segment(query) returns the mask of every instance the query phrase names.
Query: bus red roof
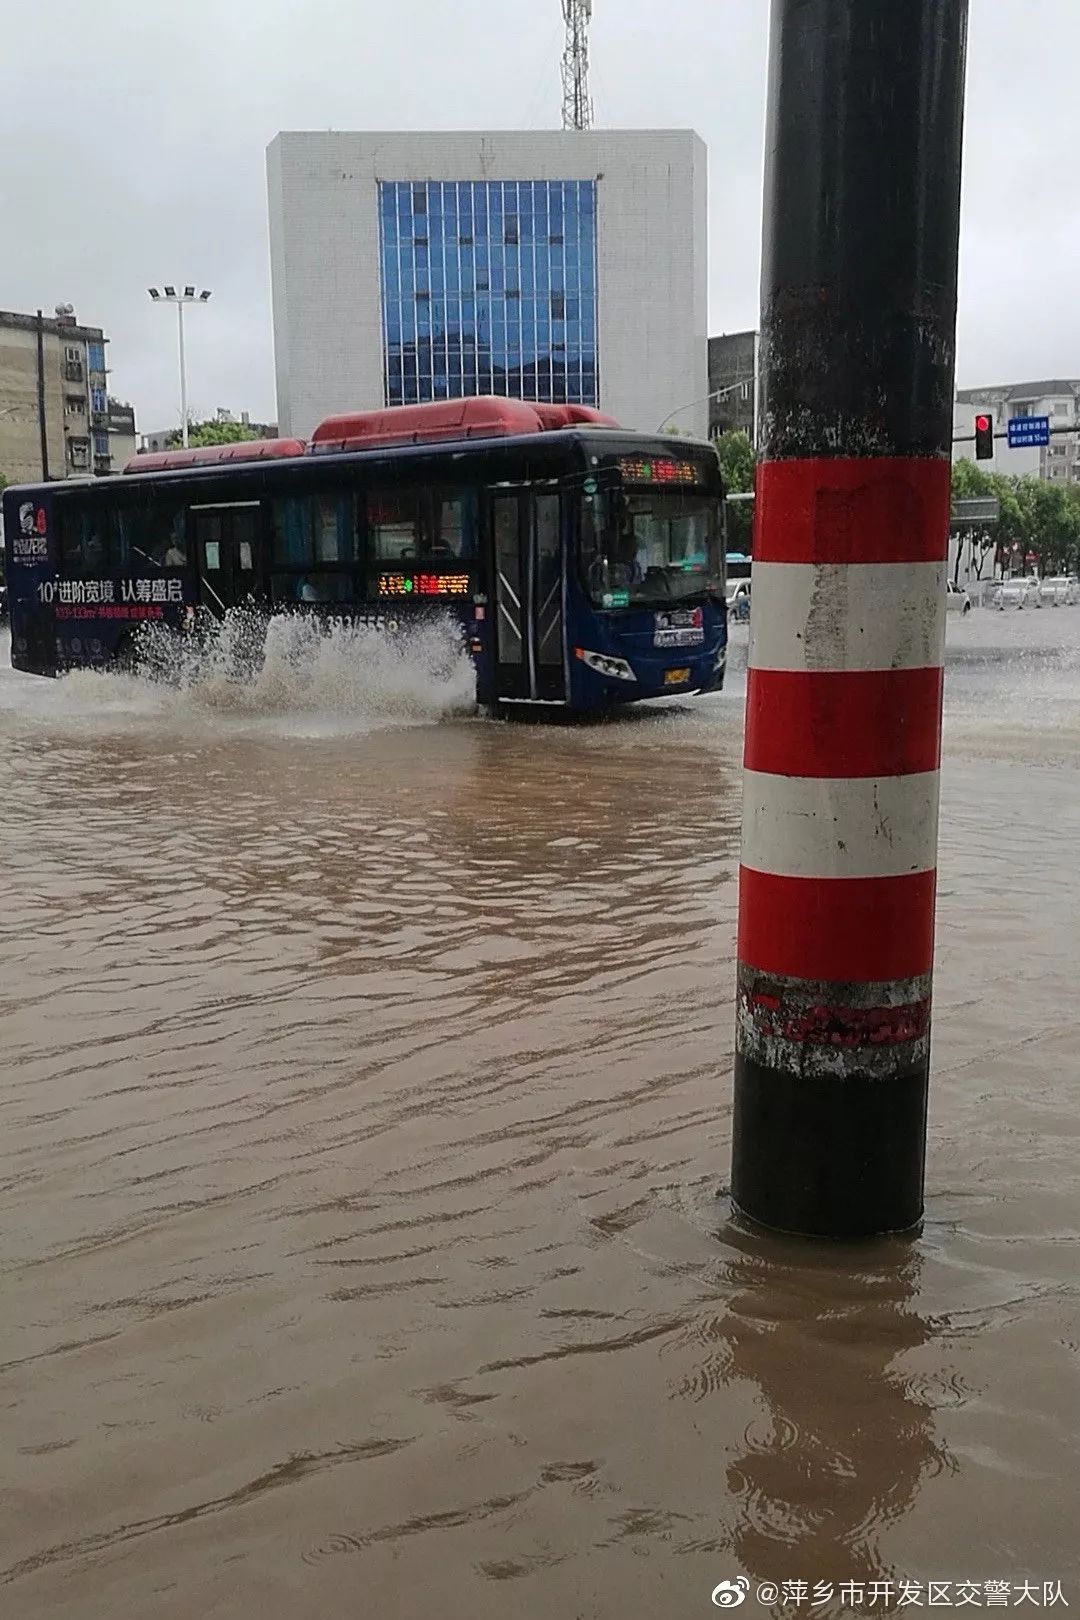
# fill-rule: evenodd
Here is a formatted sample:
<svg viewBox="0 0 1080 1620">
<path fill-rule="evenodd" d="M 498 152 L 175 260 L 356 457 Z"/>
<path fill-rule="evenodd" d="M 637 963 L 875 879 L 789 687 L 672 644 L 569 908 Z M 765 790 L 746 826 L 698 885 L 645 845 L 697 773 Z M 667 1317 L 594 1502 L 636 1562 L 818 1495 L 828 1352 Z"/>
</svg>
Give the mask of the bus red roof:
<svg viewBox="0 0 1080 1620">
<path fill-rule="evenodd" d="M 589 425 L 611 428 L 618 428 L 620 424 L 612 417 L 592 407 L 578 404 L 558 404 L 536 403 L 533 407 L 540 418 L 545 431 L 554 431 L 577 425 Z"/>
<path fill-rule="evenodd" d="M 619 424 L 588 407 L 563 405 L 556 406 L 493 396 L 477 396 L 465 398 L 338 415 L 325 419 L 313 432 L 310 449 L 315 453 L 488 437 L 507 437 L 556 430 L 579 422 L 614 427 Z"/>
<path fill-rule="evenodd" d="M 129 460 L 123 468 L 124 474 L 162 471 L 233 462 L 298 457 L 305 453 L 306 446 L 303 440 L 289 438 L 244 441 L 222 445 L 144 453 Z"/>
</svg>

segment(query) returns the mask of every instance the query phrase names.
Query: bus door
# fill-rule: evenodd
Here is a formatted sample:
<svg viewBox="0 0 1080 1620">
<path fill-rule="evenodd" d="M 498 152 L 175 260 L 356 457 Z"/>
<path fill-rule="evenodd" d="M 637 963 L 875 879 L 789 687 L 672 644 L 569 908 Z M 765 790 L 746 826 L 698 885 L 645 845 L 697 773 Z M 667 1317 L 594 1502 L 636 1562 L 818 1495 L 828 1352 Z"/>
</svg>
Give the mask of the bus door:
<svg viewBox="0 0 1080 1620">
<path fill-rule="evenodd" d="M 193 539 L 202 604 L 219 616 L 256 594 L 261 509 L 260 502 L 192 506 Z"/>
<path fill-rule="evenodd" d="M 560 498 L 556 487 L 533 486 L 492 490 L 492 567 L 496 677 L 495 696 L 525 702 L 565 702 L 567 689 L 564 659 L 563 590 L 563 556 L 560 527 Z"/>
</svg>

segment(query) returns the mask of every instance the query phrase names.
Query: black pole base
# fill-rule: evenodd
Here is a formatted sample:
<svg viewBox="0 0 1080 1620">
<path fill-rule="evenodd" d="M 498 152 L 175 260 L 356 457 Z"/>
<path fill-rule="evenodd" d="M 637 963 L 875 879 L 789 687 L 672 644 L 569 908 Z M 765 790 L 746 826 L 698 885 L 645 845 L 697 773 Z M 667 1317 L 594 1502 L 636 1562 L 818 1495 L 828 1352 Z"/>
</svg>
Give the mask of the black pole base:
<svg viewBox="0 0 1080 1620">
<path fill-rule="evenodd" d="M 764 1065 L 737 1053 L 734 1076 L 732 1200 L 738 1211 L 756 1224 L 791 1234 L 849 1240 L 907 1231 L 917 1225 L 922 1217 L 929 1060 L 879 1079 L 857 1070 L 843 1076 L 824 1074 L 808 1077 Z"/>
</svg>

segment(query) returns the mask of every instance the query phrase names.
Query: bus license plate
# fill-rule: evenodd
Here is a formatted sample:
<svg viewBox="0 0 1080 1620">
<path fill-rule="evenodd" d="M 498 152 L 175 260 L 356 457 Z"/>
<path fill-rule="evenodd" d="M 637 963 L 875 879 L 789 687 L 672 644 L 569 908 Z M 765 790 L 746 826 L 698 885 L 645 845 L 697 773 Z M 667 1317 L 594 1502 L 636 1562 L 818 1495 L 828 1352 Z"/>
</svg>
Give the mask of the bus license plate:
<svg viewBox="0 0 1080 1620">
<path fill-rule="evenodd" d="M 673 685 L 684 684 L 690 678 L 690 672 L 689 668 L 673 668 L 665 671 L 664 676 L 664 685 Z"/>
</svg>

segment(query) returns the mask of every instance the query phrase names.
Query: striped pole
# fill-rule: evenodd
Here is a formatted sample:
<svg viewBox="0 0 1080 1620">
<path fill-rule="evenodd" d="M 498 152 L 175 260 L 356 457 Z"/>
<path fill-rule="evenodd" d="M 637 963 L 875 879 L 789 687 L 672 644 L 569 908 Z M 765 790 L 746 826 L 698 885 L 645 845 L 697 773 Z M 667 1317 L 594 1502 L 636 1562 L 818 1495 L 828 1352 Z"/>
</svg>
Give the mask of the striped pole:
<svg viewBox="0 0 1080 1620">
<path fill-rule="evenodd" d="M 922 1214 L 930 1028 L 964 61 L 967 0 L 772 0 L 762 290 L 762 461 L 758 468 L 746 725 L 732 1187 L 735 1207 L 763 1225 L 809 1235 L 855 1237 L 909 1228 Z"/>
</svg>

